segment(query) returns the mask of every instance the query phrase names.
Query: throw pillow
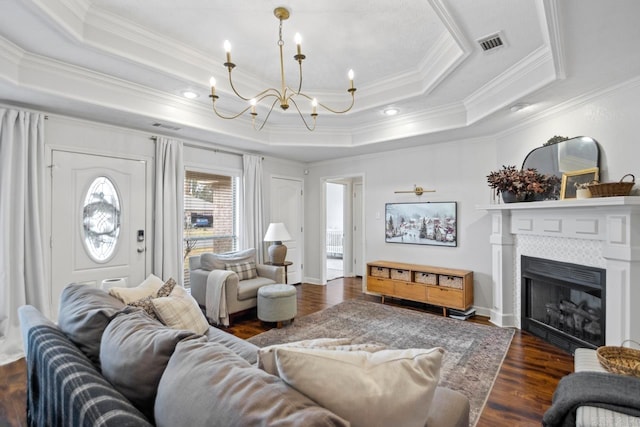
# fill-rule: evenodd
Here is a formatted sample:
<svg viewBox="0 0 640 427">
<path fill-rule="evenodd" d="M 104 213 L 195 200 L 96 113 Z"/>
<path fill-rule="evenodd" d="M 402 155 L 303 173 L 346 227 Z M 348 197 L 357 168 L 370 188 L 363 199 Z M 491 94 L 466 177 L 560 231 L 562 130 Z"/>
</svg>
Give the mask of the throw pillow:
<svg viewBox="0 0 640 427">
<path fill-rule="evenodd" d="M 340 338 L 336 339 L 330 338 L 318 338 L 320 339 L 304 340 L 282 344 L 278 344 L 265 347 L 259 349 L 257 357 L 258 361 L 258 367 L 268 373 L 274 375 L 278 375 L 275 360 L 275 353 L 276 349 L 284 347 L 307 348 L 311 348 L 342 351 L 364 351 L 373 352 L 386 349 L 386 346 L 382 344 L 352 344 L 352 339 L 348 338 Z"/>
<path fill-rule="evenodd" d="M 134 404 L 146 416 L 153 421 L 153 408 L 159 382 L 161 377 L 177 343 L 185 339 L 198 337 L 191 332 L 184 330 L 177 330 L 166 327 L 139 311 L 120 315 L 113 319 L 104 332 L 101 343 L 100 356 L 102 363 L 102 374 L 111 384 Z"/>
<path fill-rule="evenodd" d="M 129 306 L 142 308 L 146 314 L 157 320 L 158 320 L 152 302 L 153 296 L 149 296 L 139 300 L 131 302 L 127 305 Z"/>
<path fill-rule="evenodd" d="M 353 427 L 364 427 L 385 426 L 404 427 L 425 426 L 438 382 L 443 349 L 439 348 L 429 349 L 383 350 L 372 353 L 360 351 L 352 352 L 286 347 L 276 349 L 275 356 L 278 373 L 283 380 L 298 391 L 350 422 Z"/>
<path fill-rule="evenodd" d="M 76 284 L 70 284 L 63 289 L 60 300 L 58 319 L 58 326 L 81 351 L 86 354 L 95 366 L 100 368 L 100 343 L 103 332 L 113 317 L 126 307 L 121 301 L 111 296 L 105 291 L 88 285 Z"/>
<path fill-rule="evenodd" d="M 233 271 L 237 274 L 240 281 L 244 280 L 253 279 L 257 277 L 256 265 L 255 262 L 245 262 L 241 263 L 236 263 L 232 264 L 226 263 L 224 268 L 227 270 Z"/>
<path fill-rule="evenodd" d="M 173 290 L 169 296 L 156 298 L 151 300 L 156 314 L 159 320 L 164 324 L 172 328 L 177 329 L 189 330 L 197 334 L 205 334 L 210 327 L 196 300 L 190 295 L 180 286 L 175 286 Z"/>
<path fill-rule="evenodd" d="M 290 427 L 308 426 L 321 427 L 347 427 L 348 423 L 295 390 L 287 386 L 282 380 L 251 365 L 231 350 L 220 344 L 213 342 L 208 342 L 205 337 L 181 342 L 177 345 L 173 354 L 160 381 L 155 404 L 155 419 L 158 427 L 193 426 L 267 426 Z"/>
<path fill-rule="evenodd" d="M 127 304 L 131 302 L 139 300 L 148 296 L 155 296 L 159 289 L 163 286 L 164 282 L 158 277 L 152 274 L 150 274 L 141 284 L 136 287 L 129 288 L 127 287 L 114 287 L 109 290 L 109 294 L 119 299 L 124 303 Z"/>
<path fill-rule="evenodd" d="M 216 269 L 225 270 L 225 263 L 256 262 L 256 248 L 246 249 L 246 250 L 222 253 L 217 254 L 211 253 L 205 253 L 200 256 L 200 266 L 202 269 L 210 271 Z"/>
<path fill-rule="evenodd" d="M 165 297 L 170 295 L 176 285 L 176 281 L 172 278 L 169 278 L 158 290 L 155 296 L 156 297 Z"/>
</svg>

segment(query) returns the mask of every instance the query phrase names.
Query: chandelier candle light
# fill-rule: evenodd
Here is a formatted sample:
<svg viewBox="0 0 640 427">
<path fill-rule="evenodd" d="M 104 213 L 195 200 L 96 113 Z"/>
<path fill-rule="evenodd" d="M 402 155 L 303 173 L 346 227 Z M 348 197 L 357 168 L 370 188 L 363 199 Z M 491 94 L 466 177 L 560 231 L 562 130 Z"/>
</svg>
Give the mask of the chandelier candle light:
<svg viewBox="0 0 640 427">
<path fill-rule="evenodd" d="M 297 90 L 290 89 L 286 83 L 284 70 L 282 28 L 282 22 L 290 17 L 290 11 L 283 7 L 279 7 L 274 10 L 275 17 L 279 19 L 279 38 L 278 42 L 280 58 L 281 84 L 281 89 L 269 88 L 257 94 L 251 98 L 244 97 L 237 91 L 233 83 L 231 74 L 236 65 L 231 61 L 231 44 L 227 39 L 224 43 L 224 48 L 226 52 L 226 61 L 223 65 L 227 68 L 231 88 L 236 95 L 243 100 L 250 102 L 248 106 L 238 113 L 229 116 L 221 114 L 216 108 L 216 102 L 219 97 L 215 92 L 216 81 L 214 77 L 210 78 L 211 94 L 213 109 L 216 115 L 224 119 L 236 119 L 248 111 L 252 117 L 253 128 L 260 131 L 265 125 L 275 106 L 279 103 L 281 109 L 286 111 L 292 103 L 309 132 L 315 129 L 318 107 L 336 114 L 342 114 L 348 112 L 353 107 L 355 100 L 354 74 L 353 70 L 349 70 L 348 75 L 350 86 L 347 91 L 351 96 L 351 102 L 347 109 L 341 110 L 335 110 L 317 101 L 317 99 L 302 92 L 302 62 L 306 57 L 302 52 L 301 45 L 302 39 L 299 33 L 296 33 L 294 39 L 297 46 L 297 53 L 293 58 L 299 63 L 299 81 Z M 256 127 L 256 119 L 257 115 L 256 106 L 269 97 L 274 99 L 265 118 L 260 125 Z M 311 111 L 312 125 L 307 122 L 294 97 L 303 97 L 311 102 Z"/>
</svg>

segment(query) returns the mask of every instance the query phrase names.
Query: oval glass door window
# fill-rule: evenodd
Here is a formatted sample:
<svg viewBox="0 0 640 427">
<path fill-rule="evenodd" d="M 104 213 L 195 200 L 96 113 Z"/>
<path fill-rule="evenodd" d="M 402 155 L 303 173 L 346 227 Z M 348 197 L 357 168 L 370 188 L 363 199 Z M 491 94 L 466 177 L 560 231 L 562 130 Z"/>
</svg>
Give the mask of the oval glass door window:
<svg viewBox="0 0 640 427">
<path fill-rule="evenodd" d="M 114 184 L 109 178 L 102 176 L 95 179 L 90 185 L 84 200 L 82 216 L 83 216 L 83 239 L 85 247 L 92 259 L 98 262 L 105 262 L 114 254 L 121 228 L 121 213 L 119 196 Z"/>
</svg>

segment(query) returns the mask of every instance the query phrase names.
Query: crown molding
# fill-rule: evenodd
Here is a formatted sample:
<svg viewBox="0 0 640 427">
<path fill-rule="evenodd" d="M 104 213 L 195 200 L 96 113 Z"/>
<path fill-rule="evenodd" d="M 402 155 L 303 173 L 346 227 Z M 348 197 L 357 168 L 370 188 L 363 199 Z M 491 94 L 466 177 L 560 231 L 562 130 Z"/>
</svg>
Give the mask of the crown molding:
<svg viewBox="0 0 640 427">
<path fill-rule="evenodd" d="M 542 31 L 543 35 L 548 36 L 548 42 L 550 46 L 553 57 L 557 78 L 562 79 L 566 79 L 566 58 L 564 50 L 564 42 L 561 28 L 559 24 L 560 20 L 560 14 L 557 0 L 544 0 L 539 4 L 542 9 L 540 13 L 541 28 L 546 28 L 548 32 Z"/>
<path fill-rule="evenodd" d="M 84 41 L 84 34 L 86 17 L 91 5 L 88 0 L 31 0 L 31 3 L 66 32 L 69 36 L 78 41 Z"/>
<path fill-rule="evenodd" d="M 467 124 L 472 124 L 500 109 L 556 80 L 556 75 L 551 51 L 548 45 L 544 45 L 539 48 L 473 93 L 463 101 L 469 113 Z"/>
<path fill-rule="evenodd" d="M 19 84 L 20 74 L 20 64 L 24 58 L 26 53 L 23 49 L 19 47 L 10 41 L 0 36 L 0 68 L 1 72 L 0 77 L 4 78 L 15 84 Z"/>
</svg>

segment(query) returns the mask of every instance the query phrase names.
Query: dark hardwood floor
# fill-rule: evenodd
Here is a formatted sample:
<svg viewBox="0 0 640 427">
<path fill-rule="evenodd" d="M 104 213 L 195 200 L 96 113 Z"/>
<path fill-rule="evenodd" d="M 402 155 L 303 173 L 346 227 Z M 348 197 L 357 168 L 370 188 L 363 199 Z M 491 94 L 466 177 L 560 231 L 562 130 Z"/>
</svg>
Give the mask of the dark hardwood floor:
<svg viewBox="0 0 640 427">
<path fill-rule="evenodd" d="M 571 372 L 574 357 L 526 332 L 516 331 L 510 347 L 477 426 L 482 427 L 513 426 L 540 426 L 543 414 L 550 405 L 552 395 L 560 378 Z M 26 426 L 26 371 L 24 359 L 0 367 L 0 427 Z M 302 284 L 298 286 L 298 317 L 318 311 L 346 300 L 355 298 L 377 301 L 381 298 L 361 293 L 361 279 L 337 279 L 324 286 Z M 242 338 L 248 338 L 272 328 L 275 325 L 264 324 L 255 318 L 255 309 L 235 318 L 229 332 Z M 441 310 L 391 299 L 387 299 L 384 303 L 397 305 L 441 315 Z M 490 325 L 487 318 L 477 316 L 468 321 Z"/>
</svg>

